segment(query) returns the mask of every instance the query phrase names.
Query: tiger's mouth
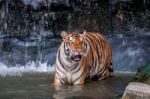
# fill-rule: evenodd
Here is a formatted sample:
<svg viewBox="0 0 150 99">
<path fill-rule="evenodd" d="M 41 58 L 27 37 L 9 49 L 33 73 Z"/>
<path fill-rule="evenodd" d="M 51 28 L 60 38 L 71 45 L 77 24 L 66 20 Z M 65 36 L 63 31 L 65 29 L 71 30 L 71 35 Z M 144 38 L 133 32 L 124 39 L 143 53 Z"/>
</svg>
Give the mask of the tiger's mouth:
<svg viewBox="0 0 150 99">
<path fill-rule="evenodd" d="M 72 60 L 77 62 L 81 60 L 81 55 L 75 55 L 71 56 L 71 58 Z"/>
</svg>

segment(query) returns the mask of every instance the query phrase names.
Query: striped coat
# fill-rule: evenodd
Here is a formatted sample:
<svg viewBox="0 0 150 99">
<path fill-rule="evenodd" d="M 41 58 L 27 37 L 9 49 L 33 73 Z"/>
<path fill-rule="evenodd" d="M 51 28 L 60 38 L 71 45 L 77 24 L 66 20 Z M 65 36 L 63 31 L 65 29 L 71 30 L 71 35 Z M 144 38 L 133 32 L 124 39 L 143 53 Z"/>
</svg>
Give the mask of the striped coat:
<svg viewBox="0 0 150 99">
<path fill-rule="evenodd" d="M 112 62 L 112 49 L 106 38 L 98 33 L 85 33 L 87 32 L 81 33 L 73 33 L 75 32 L 70 33 L 62 32 L 63 41 L 60 46 L 57 53 L 55 69 L 54 84 L 55 85 L 67 84 L 80 85 L 84 84 L 84 83 L 86 79 L 99 80 L 104 79 L 108 77 L 112 74 L 113 70 L 111 66 Z"/>
</svg>

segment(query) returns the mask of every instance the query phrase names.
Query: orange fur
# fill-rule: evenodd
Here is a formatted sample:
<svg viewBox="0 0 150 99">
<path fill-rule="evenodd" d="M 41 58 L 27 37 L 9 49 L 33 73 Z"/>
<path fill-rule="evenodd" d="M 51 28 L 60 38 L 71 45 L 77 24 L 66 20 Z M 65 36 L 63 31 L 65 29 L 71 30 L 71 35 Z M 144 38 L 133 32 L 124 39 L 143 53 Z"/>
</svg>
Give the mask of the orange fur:
<svg viewBox="0 0 150 99">
<path fill-rule="evenodd" d="M 112 72 L 112 66 L 111 68 L 112 60 L 112 50 L 111 45 L 110 45 L 105 37 L 98 33 L 89 33 L 83 34 L 72 32 L 73 33 L 68 33 L 64 36 L 63 37 L 63 42 L 60 47 L 57 54 L 56 63 L 56 68 L 55 75 L 54 84 L 59 85 L 64 84 L 69 81 L 63 80 L 66 79 L 71 79 L 71 83 L 69 84 L 80 84 L 80 85 L 84 84 L 86 79 L 92 79 L 97 80 L 104 79 L 110 76 Z M 64 57 L 60 55 L 62 54 L 61 52 L 63 49 L 65 45 L 66 44 L 67 44 L 66 46 L 71 50 L 69 54 L 72 52 L 73 53 L 83 53 L 82 56 L 81 60 L 76 63 L 79 64 L 75 67 L 66 67 L 68 62 L 67 59 L 70 60 L 70 66 L 72 61 L 74 60 L 70 58 L 67 58 L 66 57 L 66 61 L 64 63 L 59 61 L 63 60 Z M 79 67 L 80 69 L 74 73 L 73 71 Z M 75 68 L 74 70 L 70 69 L 68 68 Z M 78 76 L 79 74 L 79 77 L 75 77 Z M 61 68 L 61 70 L 58 69 Z M 67 76 L 70 75 L 72 76 Z M 84 51 L 85 49 L 85 53 Z M 76 56 L 78 56 L 77 54 Z M 63 73 L 64 72 L 66 73 Z"/>
</svg>

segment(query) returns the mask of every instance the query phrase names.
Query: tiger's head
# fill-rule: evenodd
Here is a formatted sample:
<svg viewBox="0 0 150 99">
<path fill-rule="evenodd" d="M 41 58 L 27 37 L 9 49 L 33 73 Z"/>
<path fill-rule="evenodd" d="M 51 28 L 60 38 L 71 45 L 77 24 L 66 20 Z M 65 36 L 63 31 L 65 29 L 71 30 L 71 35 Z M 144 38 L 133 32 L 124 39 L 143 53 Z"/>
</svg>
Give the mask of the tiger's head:
<svg viewBox="0 0 150 99">
<path fill-rule="evenodd" d="M 62 39 L 63 37 L 64 47 L 64 51 L 67 57 L 76 62 L 79 62 L 83 56 L 85 52 L 86 48 L 86 44 L 84 40 L 83 36 L 86 32 L 85 31 L 82 33 L 76 33 L 74 32 L 68 33 L 64 31 L 61 33 Z"/>
</svg>

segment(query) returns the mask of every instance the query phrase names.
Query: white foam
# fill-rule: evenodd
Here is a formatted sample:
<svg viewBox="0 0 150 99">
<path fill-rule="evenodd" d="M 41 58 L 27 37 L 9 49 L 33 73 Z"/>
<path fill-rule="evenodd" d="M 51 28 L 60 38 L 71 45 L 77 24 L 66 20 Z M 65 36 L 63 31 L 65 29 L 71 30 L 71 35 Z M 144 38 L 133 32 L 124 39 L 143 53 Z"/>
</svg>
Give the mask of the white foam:
<svg viewBox="0 0 150 99">
<path fill-rule="evenodd" d="M 54 71 L 54 66 L 49 66 L 48 67 L 47 62 L 43 63 L 39 62 L 37 63 L 33 62 L 29 62 L 24 66 L 16 65 L 14 68 L 13 66 L 9 67 L 6 65 L 0 62 L 0 75 L 5 77 L 6 76 L 14 76 L 19 75 L 20 76 L 24 73 L 33 72 L 31 73 L 35 72 L 39 72 L 40 73 L 45 72 L 50 73 Z"/>
</svg>

